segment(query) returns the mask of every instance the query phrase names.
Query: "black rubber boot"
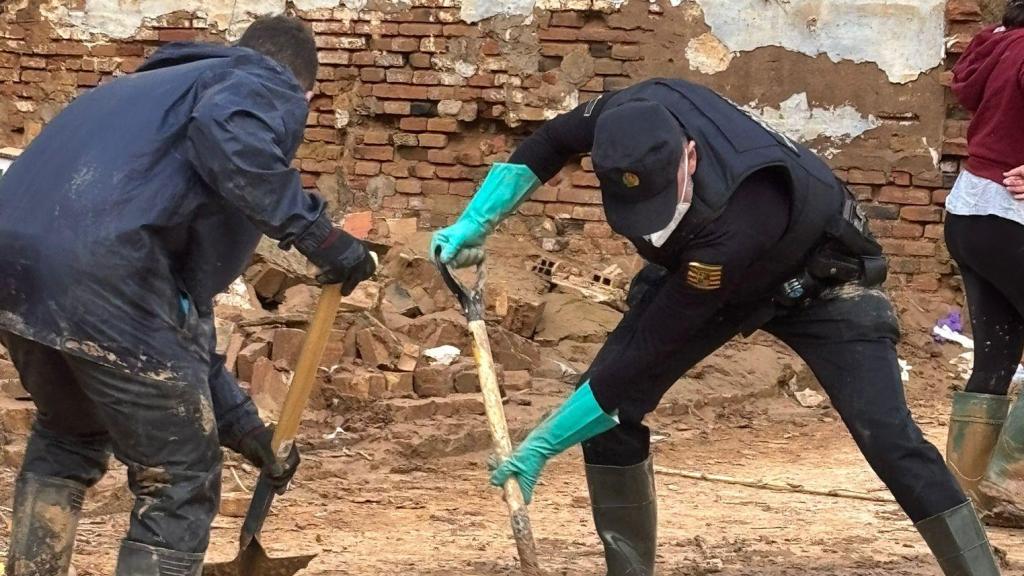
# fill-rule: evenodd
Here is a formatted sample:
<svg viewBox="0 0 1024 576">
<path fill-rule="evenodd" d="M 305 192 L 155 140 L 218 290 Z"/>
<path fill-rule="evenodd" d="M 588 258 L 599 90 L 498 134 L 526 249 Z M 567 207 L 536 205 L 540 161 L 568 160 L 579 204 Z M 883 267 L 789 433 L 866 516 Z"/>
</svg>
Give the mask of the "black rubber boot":
<svg viewBox="0 0 1024 576">
<path fill-rule="evenodd" d="M 204 554 L 198 553 L 188 553 L 154 547 L 139 543 L 126 541 L 121 544 L 115 576 L 199 576 L 202 572 Z"/>
<path fill-rule="evenodd" d="M 86 489 L 85 485 L 69 480 L 23 473 L 17 480 L 16 484 L 10 545 L 6 565 L 6 576 L 66 576 L 70 568 L 76 532 Z"/>
<path fill-rule="evenodd" d="M 985 532 L 970 500 L 947 511 L 921 521 L 915 525 L 936 558 L 945 576 L 999 576 L 1000 572 Z"/>
<path fill-rule="evenodd" d="M 586 474 L 591 500 L 595 526 L 604 545 L 608 576 L 654 576 L 657 541 L 657 509 L 652 456 L 645 461 L 636 465 L 625 467 L 586 465 Z"/>
</svg>

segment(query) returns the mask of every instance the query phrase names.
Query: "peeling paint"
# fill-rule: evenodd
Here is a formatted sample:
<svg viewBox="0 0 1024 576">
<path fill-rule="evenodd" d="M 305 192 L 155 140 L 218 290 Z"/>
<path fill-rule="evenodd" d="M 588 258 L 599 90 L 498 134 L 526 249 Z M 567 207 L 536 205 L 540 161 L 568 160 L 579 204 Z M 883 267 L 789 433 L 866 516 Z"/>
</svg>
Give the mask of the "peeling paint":
<svg viewBox="0 0 1024 576">
<path fill-rule="evenodd" d="M 893 83 L 905 83 L 915 80 L 920 74 L 940 65 L 944 56 L 945 0 L 903 0 L 899 1 L 855 0 L 832 1 L 814 0 L 789 0 L 776 2 L 761 0 L 695 0 L 703 9 L 706 21 L 715 36 L 732 52 L 750 51 L 767 46 L 778 46 L 812 56 L 825 54 L 833 61 L 871 62 L 878 65 Z"/>
<path fill-rule="evenodd" d="M 734 56 L 733 52 L 714 35 L 707 33 L 692 39 L 688 44 L 686 50 L 686 56 L 691 69 L 706 74 L 711 75 L 727 70 Z"/>
<path fill-rule="evenodd" d="M 41 8 L 51 21 L 72 27 L 80 31 L 120 39 L 132 38 L 148 22 L 174 12 L 184 11 L 192 14 L 215 29 L 225 31 L 229 38 L 236 39 L 257 16 L 282 13 L 286 7 L 286 0 L 86 0 L 81 10 L 67 9 L 67 3 L 56 0 L 51 0 Z M 355 11 L 363 9 L 367 0 L 292 0 L 295 7 L 302 10 L 343 7 Z"/>
<path fill-rule="evenodd" d="M 760 117 L 771 128 L 794 140 L 802 142 L 810 142 L 823 137 L 830 139 L 834 143 L 847 143 L 856 137 L 874 128 L 881 126 L 882 122 L 872 115 L 863 115 L 854 107 L 847 105 L 838 107 L 822 108 L 811 107 L 806 92 L 793 95 L 775 108 L 766 106 L 759 108 L 756 102 L 742 108 Z M 818 152 L 830 157 L 838 151 L 834 148 L 830 147 Z"/>
</svg>

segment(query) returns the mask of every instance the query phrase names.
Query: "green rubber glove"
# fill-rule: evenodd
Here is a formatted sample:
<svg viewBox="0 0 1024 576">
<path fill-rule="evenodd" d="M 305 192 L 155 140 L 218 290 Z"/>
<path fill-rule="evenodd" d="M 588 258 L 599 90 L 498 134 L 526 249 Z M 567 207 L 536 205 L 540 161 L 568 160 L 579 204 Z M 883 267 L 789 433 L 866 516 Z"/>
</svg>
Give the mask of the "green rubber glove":
<svg viewBox="0 0 1024 576">
<path fill-rule="evenodd" d="M 433 236 L 430 251 L 431 258 L 437 257 L 437 249 L 441 248 L 440 261 L 457 268 L 479 264 L 484 258 L 482 247 L 486 238 L 504 218 L 513 212 L 541 183 L 527 166 L 520 164 L 494 163 L 483 183 L 457 221 L 452 225 L 437 231 Z"/>
<path fill-rule="evenodd" d="M 502 486 L 513 473 L 518 479 L 526 504 L 531 501 L 534 488 L 545 465 L 549 459 L 575 445 L 600 434 L 618 425 L 618 418 L 605 413 L 597 402 L 588 382 L 579 388 L 551 415 L 533 430 L 508 459 L 500 464 L 490 477 L 491 485 Z"/>
</svg>

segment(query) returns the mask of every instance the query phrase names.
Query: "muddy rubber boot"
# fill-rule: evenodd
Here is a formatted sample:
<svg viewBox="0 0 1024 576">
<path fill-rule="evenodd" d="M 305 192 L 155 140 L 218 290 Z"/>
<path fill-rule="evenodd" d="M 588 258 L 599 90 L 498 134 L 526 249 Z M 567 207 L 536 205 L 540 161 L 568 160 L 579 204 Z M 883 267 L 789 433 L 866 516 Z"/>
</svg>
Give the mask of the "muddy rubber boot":
<svg viewBox="0 0 1024 576">
<path fill-rule="evenodd" d="M 930 548 L 945 576 L 999 576 L 1000 572 L 985 531 L 970 501 L 968 501 L 949 510 L 919 522 L 915 526 Z"/>
<path fill-rule="evenodd" d="M 123 541 L 120 549 L 115 576 L 201 576 L 204 554 L 198 553 L 188 553 L 154 547 L 139 543 L 128 541 Z"/>
<path fill-rule="evenodd" d="M 963 392 L 954 392 L 946 450 L 947 465 L 965 493 L 971 498 L 980 512 L 985 508 L 984 499 L 978 491 L 978 485 L 985 473 L 992 453 L 1004 425 L 1009 407 L 1009 399 L 1005 396 Z"/>
<path fill-rule="evenodd" d="M 11 537 L 6 566 L 6 576 L 67 576 L 70 567 L 77 527 L 86 490 L 85 485 L 69 480 L 23 473 L 16 481 Z"/>
<path fill-rule="evenodd" d="M 625 467 L 586 465 L 586 474 L 596 529 L 604 545 L 608 576 L 654 576 L 657 540 L 657 509 L 652 456 L 645 461 L 636 465 Z"/>
<path fill-rule="evenodd" d="M 978 487 L 981 497 L 980 512 L 984 521 L 989 525 L 1013 528 L 1024 528 L 1024 403 L 1019 398 L 1010 410 L 989 460 L 986 472 Z"/>
</svg>

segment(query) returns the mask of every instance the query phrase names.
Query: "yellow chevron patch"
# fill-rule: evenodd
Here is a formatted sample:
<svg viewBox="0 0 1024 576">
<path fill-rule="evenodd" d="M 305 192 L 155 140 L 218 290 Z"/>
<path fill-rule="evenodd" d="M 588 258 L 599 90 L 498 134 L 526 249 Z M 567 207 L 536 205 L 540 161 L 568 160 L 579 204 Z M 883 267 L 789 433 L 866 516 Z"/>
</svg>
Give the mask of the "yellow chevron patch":
<svg viewBox="0 0 1024 576">
<path fill-rule="evenodd" d="M 721 265 L 714 265 L 697 262 L 689 262 L 688 267 L 686 281 L 688 285 L 701 290 L 714 290 L 721 287 L 722 275 L 723 269 Z"/>
</svg>

